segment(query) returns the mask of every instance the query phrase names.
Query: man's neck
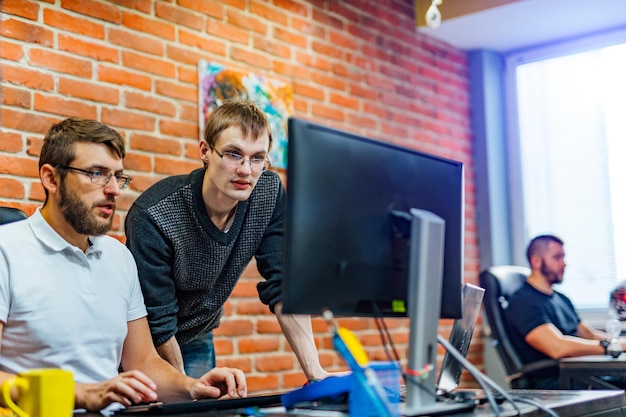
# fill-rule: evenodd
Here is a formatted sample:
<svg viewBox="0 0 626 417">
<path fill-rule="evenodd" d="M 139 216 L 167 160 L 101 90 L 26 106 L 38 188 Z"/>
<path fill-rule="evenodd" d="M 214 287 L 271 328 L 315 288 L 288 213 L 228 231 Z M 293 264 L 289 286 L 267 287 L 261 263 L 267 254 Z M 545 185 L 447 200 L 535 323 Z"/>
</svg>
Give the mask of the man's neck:
<svg viewBox="0 0 626 417">
<path fill-rule="evenodd" d="M 545 276 L 539 272 L 533 271 L 527 279 L 527 281 L 532 287 L 541 292 L 548 295 L 552 295 L 554 291 L 551 283 L 549 283 Z"/>
<path fill-rule="evenodd" d="M 85 252 L 89 245 L 89 236 L 78 233 L 66 222 L 63 219 L 63 215 L 51 204 L 46 204 L 41 209 L 41 214 L 47 223 L 65 240 L 69 243 L 79 248 Z"/>
</svg>

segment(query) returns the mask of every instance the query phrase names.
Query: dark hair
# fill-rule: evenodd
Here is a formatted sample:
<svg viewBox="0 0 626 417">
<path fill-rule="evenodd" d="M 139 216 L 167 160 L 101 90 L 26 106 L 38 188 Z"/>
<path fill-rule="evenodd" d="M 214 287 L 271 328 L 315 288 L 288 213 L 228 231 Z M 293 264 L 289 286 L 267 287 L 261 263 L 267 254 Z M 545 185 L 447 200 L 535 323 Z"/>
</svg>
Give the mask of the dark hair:
<svg viewBox="0 0 626 417">
<path fill-rule="evenodd" d="M 562 245 L 565 243 L 559 238 L 553 235 L 541 235 L 532 239 L 529 244 L 526 253 L 529 264 L 531 263 L 531 259 L 533 255 L 543 255 L 546 251 L 549 243 L 552 242 Z"/>
<path fill-rule="evenodd" d="M 93 120 L 72 117 L 53 125 L 48 131 L 45 136 L 39 159 L 39 169 L 45 164 L 49 164 L 55 167 L 70 166 L 76 157 L 74 144 L 80 142 L 100 144 L 106 145 L 114 154 L 123 159 L 125 156 L 125 144 L 123 139 L 117 131 L 100 122 Z M 62 180 L 67 173 L 62 169 L 60 173 Z M 45 189 L 46 199 L 49 193 Z"/>
<path fill-rule="evenodd" d="M 71 165 L 76 156 L 73 144 L 81 142 L 93 143 L 106 145 L 113 153 L 121 158 L 125 158 L 125 147 L 124 140 L 117 131 L 97 121 L 73 117 L 64 120 L 54 125 L 50 128 L 45 136 L 39 159 L 39 169 L 45 164 L 49 164 L 55 167 Z"/>
<path fill-rule="evenodd" d="M 226 100 L 222 105 L 213 110 L 208 119 L 204 133 L 204 138 L 208 146 L 213 148 L 220 133 L 232 126 L 240 127 L 244 136 L 252 135 L 255 140 L 259 138 L 263 133 L 267 132 L 269 137 L 269 149 L 271 149 L 273 140 L 269 121 L 266 115 L 253 102 L 239 99 Z"/>
</svg>

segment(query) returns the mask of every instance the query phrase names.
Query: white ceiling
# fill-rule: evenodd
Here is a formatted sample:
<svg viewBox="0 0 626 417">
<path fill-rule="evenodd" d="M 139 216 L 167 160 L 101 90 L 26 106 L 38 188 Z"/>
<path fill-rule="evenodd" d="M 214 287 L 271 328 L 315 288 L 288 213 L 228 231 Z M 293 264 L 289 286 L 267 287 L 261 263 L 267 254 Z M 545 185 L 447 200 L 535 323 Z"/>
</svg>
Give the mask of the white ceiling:
<svg viewBox="0 0 626 417">
<path fill-rule="evenodd" d="M 440 39 L 461 49 L 486 49 L 501 52 L 513 51 L 533 46 L 619 28 L 626 28 L 626 0 L 520 0 L 520 1 L 464 16 L 447 20 L 444 15 L 440 27 L 434 30 L 426 27 L 420 27 L 419 30 L 433 37 Z"/>
</svg>

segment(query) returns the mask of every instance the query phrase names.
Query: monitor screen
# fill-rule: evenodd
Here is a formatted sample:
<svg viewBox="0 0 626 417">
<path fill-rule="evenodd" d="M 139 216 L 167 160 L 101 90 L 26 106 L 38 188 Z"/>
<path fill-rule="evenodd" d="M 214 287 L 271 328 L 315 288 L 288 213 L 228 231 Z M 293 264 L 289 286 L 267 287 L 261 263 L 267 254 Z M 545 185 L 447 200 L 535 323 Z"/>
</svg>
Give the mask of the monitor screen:
<svg viewBox="0 0 626 417">
<path fill-rule="evenodd" d="M 443 318 L 460 318 L 462 305 L 461 296 L 463 267 L 464 205 L 464 171 L 461 163 L 292 118 L 289 123 L 285 265 L 285 277 L 283 286 L 283 311 L 287 313 L 320 314 L 323 309 L 329 309 L 336 315 L 359 316 L 407 316 L 408 288 L 408 252 L 406 226 L 398 215 L 416 209 L 431 212 L 445 221 L 442 277 L 432 276 L 427 279 L 441 280 L 441 300 L 439 316 Z"/>
</svg>

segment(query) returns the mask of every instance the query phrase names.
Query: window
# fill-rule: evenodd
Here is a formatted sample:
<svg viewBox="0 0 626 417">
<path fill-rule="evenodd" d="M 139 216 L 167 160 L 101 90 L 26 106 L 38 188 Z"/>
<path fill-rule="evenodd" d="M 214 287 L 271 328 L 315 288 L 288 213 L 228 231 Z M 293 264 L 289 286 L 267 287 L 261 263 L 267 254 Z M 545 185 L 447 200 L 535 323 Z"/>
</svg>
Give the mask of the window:
<svg viewBox="0 0 626 417">
<path fill-rule="evenodd" d="M 555 234 L 565 240 L 566 260 L 567 264 L 564 281 L 559 290 L 570 296 L 578 309 L 604 309 L 608 308 L 609 294 L 618 282 L 626 280 L 626 42 L 568 54 L 554 48 L 544 51 L 525 52 L 508 58 L 509 72 L 515 81 L 517 137 L 513 138 L 512 148 L 519 150 L 509 154 L 520 159 L 513 166 L 518 166 L 521 172 L 509 174 L 519 177 L 521 185 L 517 195 L 512 195 L 511 203 L 520 205 L 523 219 L 511 219 L 522 223 L 520 239 L 526 242 L 538 234 Z"/>
</svg>

